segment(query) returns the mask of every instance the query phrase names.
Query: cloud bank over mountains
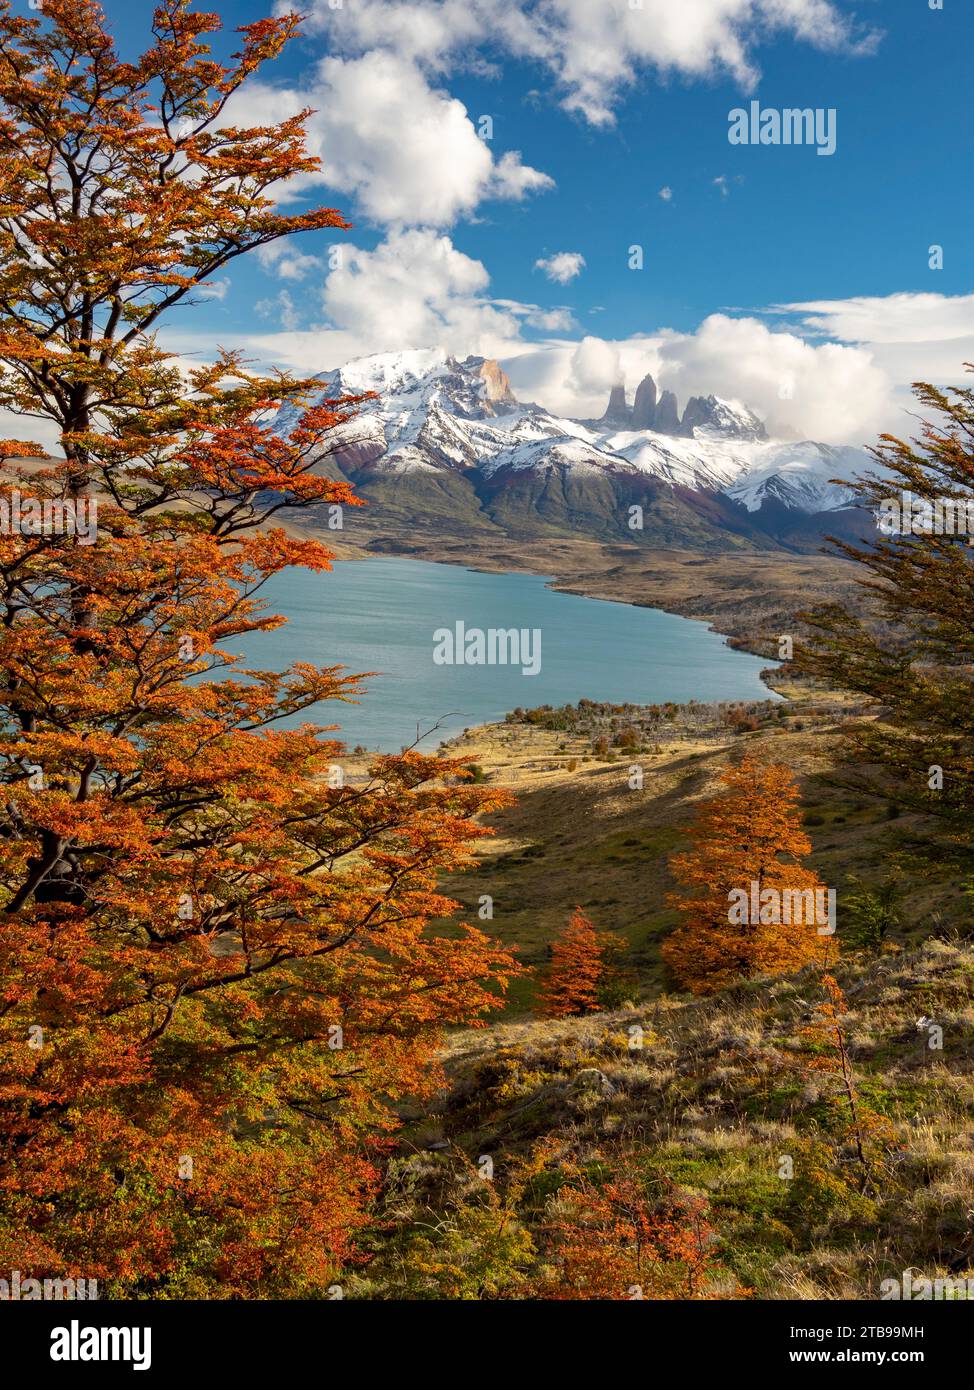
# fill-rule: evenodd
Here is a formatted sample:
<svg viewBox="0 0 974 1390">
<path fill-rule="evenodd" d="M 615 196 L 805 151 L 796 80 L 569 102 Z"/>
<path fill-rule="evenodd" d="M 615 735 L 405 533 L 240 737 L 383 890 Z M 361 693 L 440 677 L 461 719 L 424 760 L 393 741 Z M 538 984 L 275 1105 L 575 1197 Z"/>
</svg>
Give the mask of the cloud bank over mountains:
<svg viewBox="0 0 974 1390">
<path fill-rule="evenodd" d="M 461 357 L 473 354 L 500 359 L 519 395 L 565 415 L 584 418 L 601 410 L 606 391 L 621 381 L 638 382 L 647 372 L 682 398 L 711 391 L 752 404 L 776 436 L 838 443 L 871 441 L 880 430 L 908 431 L 909 383 L 918 375 L 956 381 L 961 361 L 974 358 L 974 296 L 913 293 L 768 305 L 709 314 L 692 333 L 653 323 L 624 340 L 587 335 L 575 308 L 499 297 L 487 265 L 455 245 L 456 224 L 478 218 L 491 201 L 530 203 L 555 187 L 549 173 L 526 162 L 517 149 L 498 149 L 447 86 L 461 72 L 491 77 L 505 65 L 531 63 L 553 98 L 580 123 L 604 130 L 633 85 L 644 79 L 731 77 L 744 91 L 756 86 L 761 45 L 780 37 L 852 58 L 872 54 L 881 36 L 836 0 L 504 0 L 348 0 L 338 9 L 326 0 L 308 0 L 306 32 L 328 52 L 288 86 L 254 81 L 230 103 L 226 119 L 246 123 L 277 120 L 311 106 L 310 143 L 323 168 L 292 182 L 288 197 L 349 199 L 382 238 L 370 249 L 348 239 L 335 259 L 306 254 L 300 245 L 260 253 L 279 290 L 258 302 L 269 329 L 238 335 L 236 342 L 261 361 L 323 371 L 371 353 L 437 347 Z M 539 272 L 539 293 L 580 293 L 589 277 L 582 252 L 525 246 L 525 263 Z M 188 334 L 172 339 L 177 350 L 205 350 Z"/>
<path fill-rule="evenodd" d="M 427 229 L 396 230 L 372 252 L 346 246 L 341 268 L 331 271 L 317 289 L 304 292 L 318 318 L 310 327 L 224 337 L 264 362 L 288 364 L 299 370 L 325 371 L 374 352 L 439 346 L 461 357 L 473 354 L 499 359 L 518 394 L 560 414 L 584 418 L 601 412 L 606 391 L 622 380 L 634 385 L 648 372 L 683 398 L 712 391 L 727 398 L 746 400 L 779 438 L 814 438 L 829 443 L 872 442 L 879 431 L 912 432 L 910 382 L 919 376 L 956 384 L 964 376 L 959 364 L 974 360 L 974 297 L 918 294 L 776 306 L 748 315 L 711 314 L 691 334 L 657 326 L 620 341 L 588 335 L 565 336 L 574 326 L 570 312 L 491 297 L 487 267 L 456 249 L 449 237 Z M 171 334 L 168 340 L 176 351 L 206 352 L 207 335 Z M 539 330 L 546 336 L 532 342 L 524 333 Z"/>
</svg>

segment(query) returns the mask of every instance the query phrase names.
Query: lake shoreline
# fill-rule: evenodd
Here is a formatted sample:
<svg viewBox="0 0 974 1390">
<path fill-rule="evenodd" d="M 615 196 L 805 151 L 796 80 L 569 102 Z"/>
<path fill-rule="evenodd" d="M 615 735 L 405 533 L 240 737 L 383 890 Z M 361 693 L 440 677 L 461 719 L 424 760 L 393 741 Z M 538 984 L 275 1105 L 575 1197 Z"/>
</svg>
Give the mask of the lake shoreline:
<svg viewBox="0 0 974 1390">
<path fill-rule="evenodd" d="M 453 553 L 447 560 L 341 546 L 331 578 L 296 569 L 269 586 L 263 598 L 288 621 L 283 627 L 261 634 L 260 644 L 240 654 L 263 669 L 287 669 L 297 660 L 373 673 L 363 698 L 337 718 L 341 738 L 350 745 L 388 751 L 420 741 L 431 748 L 465 729 L 500 720 L 517 708 L 572 705 L 582 700 L 630 705 L 736 703 L 782 698 L 768 683 L 772 661 L 729 640 L 712 624 L 688 623 L 686 615 L 620 594 L 616 588 L 588 593 L 559 567 L 504 567 L 502 557 Z M 372 561 L 364 566 L 342 564 L 352 558 Z M 452 639 L 451 652 L 443 653 L 444 633 Z"/>
<path fill-rule="evenodd" d="M 619 547 L 583 540 L 551 543 L 547 565 L 537 542 L 505 546 L 502 553 L 488 553 L 480 546 L 408 541 L 392 535 L 362 543 L 342 545 L 337 561 L 385 557 L 445 564 L 479 573 L 519 573 L 542 579 L 553 592 L 666 613 L 706 624 L 709 631 L 723 638 L 733 650 L 776 661 L 778 635 L 787 629 L 780 622 L 764 624 L 764 631 L 756 631 L 752 622 L 754 589 L 742 586 L 739 602 L 726 602 L 726 582 L 741 579 L 741 565 L 769 580 L 766 593 L 771 600 L 799 588 L 805 603 L 822 601 L 833 593 L 836 566 L 851 569 L 847 562 L 812 556 L 767 556 L 735 553 L 702 556 L 678 550 L 652 552 L 653 571 L 623 575 Z M 770 692 L 784 699 L 782 682 L 775 680 L 776 665 L 762 671 L 761 680 Z M 703 589 L 685 582 L 686 572 L 706 568 L 708 583 Z M 646 551 L 629 546 L 623 559 L 646 560 Z M 640 591 L 649 580 L 651 594 Z M 597 564 L 607 556 L 609 566 Z"/>
</svg>

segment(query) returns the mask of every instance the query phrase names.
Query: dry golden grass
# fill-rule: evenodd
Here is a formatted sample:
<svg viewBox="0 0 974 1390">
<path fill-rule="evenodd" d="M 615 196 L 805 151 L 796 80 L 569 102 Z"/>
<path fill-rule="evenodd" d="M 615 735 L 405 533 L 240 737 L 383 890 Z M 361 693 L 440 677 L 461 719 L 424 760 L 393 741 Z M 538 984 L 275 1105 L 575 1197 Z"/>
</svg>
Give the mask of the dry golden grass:
<svg viewBox="0 0 974 1390">
<path fill-rule="evenodd" d="M 649 1183 L 663 1179 L 706 1198 L 721 1239 L 721 1266 L 758 1299 L 876 1299 L 881 1281 L 911 1268 L 927 1278 L 974 1276 L 974 1141 L 970 1124 L 974 1095 L 974 945 L 966 940 L 931 939 L 915 950 L 846 959 L 838 971 L 849 1004 L 845 1024 L 861 1103 L 888 1119 L 895 1141 L 876 1161 L 874 1190 L 863 1193 L 843 1139 L 844 1112 L 840 1095 L 826 1074 L 814 1069 L 805 1030 L 822 992 L 817 972 L 756 981 L 706 1001 L 669 997 L 582 1019 L 510 1022 L 452 1036 L 444 1056 L 445 1084 L 438 1097 L 410 1128 L 400 1161 L 412 1184 L 396 1210 L 400 1228 L 471 1199 L 467 1160 L 490 1154 L 500 1187 L 539 1141 L 555 1141 L 558 1163 L 589 1163 L 620 1146 L 636 1154 Z M 944 1029 L 943 1051 L 931 1050 L 919 1018 L 934 1018 Z M 825 1180 L 817 1178 L 815 1143 L 827 1154 Z M 528 1203 L 519 1215 L 529 1230 L 537 1215 Z M 793 1158 L 793 1176 L 781 1176 L 784 1156 Z"/>
</svg>

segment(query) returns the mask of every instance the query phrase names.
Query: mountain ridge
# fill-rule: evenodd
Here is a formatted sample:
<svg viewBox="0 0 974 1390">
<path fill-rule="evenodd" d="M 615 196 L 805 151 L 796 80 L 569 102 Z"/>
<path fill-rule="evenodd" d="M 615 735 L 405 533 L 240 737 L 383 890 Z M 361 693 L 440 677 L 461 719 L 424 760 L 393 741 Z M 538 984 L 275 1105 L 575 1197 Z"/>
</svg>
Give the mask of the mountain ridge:
<svg viewBox="0 0 974 1390">
<path fill-rule="evenodd" d="M 689 397 L 681 417 L 673 392 L 659 392 L 651 374 L 639 381 L 631 407 L 624 383 L 613 386 L 605 413 L 597 420 L 560 416 L 533 402 L 520 402 L 499 362 L 479 355 L 458 359 L 438 347 L 364 356 L 321 375 L 322 399 L 373 393 L 333 435 L 321 462 L 351 481 L 395 523 L 439 521 L 450 532 L 498 525 L 509 534 L 576 534 L 715 548 L 740 546 L 808 548 L 837 520 L 840 533 L 861 516 L 853 491 L 830 481 L 840 472 L 853 472 L 870 461 L 857 447 L 770 439 L 764 424 L 746 404 L 712 395 Z M 277 426 L 283 431 L 295 423 L 297 407 L 281 410 Z"/>
</svg>

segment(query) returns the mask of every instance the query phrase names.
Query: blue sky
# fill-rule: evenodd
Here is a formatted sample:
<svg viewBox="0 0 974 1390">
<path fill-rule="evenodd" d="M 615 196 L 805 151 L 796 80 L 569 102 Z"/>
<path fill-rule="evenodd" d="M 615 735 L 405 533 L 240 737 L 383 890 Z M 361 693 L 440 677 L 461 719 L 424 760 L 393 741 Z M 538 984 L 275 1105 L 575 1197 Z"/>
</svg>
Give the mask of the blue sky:
<svg viewBox="0 0 974 1390">
<path fill-rule="evenodd" d="M 238 262 L 207 305 L 176 324 L 170 340 L 180 351 L 205 352 L 207 338 L 243 344 L 261 358 L 325 369 L 361 353 L 434 345 L 501 357 L 518 389 L 557 409 L 584 413 L 620 375 L 631 388 L 648 368 L 683 395 L 705 388 L 748 399 L 781 433 L 855 439 L 896 421 L 910 379 L 956 380 L 974 351 L 969 165 L 972 142 L 969 72 L 974 23 L 966 0 L 857 0 L 603 0 L 307 0 L 308 30 L 234 108 L 234 120 L 272 120 L 307 102 L 320 108 L 311 125 L 326 165 L 319 186 L 298 189 L 293 207 L 323 202 L 340 207 L 354 222 L 340 266 L 329 262 L 327 233 L 300 239 L 300 258 Z M 763 107 L 835 108 L 837 151 L 825 158 L 808 146 L 731 146 L 728 112 L 757 98 Z M 108 0 L 106 8 L 124 49 L 140 42 L 143 19 L 126 0 Z M 232 25 L 263 16 L 265 3 L 237 0 L 218 8 Z M 569 252 L 578 271 L 562 284 L 537 265 Z M 644 247 L 644 269 L 626 265 L 631 244 Z M 943 246 L 943 270 L 928 266 L 930 245 Z M 483 116 L 492 120 L 492 139 L 477 139 Z"/>
</svg>

